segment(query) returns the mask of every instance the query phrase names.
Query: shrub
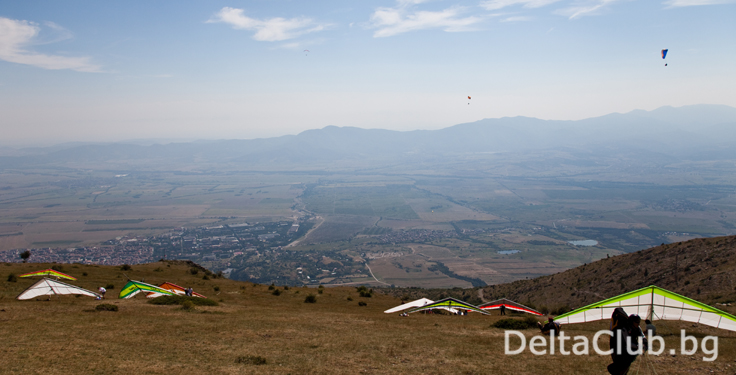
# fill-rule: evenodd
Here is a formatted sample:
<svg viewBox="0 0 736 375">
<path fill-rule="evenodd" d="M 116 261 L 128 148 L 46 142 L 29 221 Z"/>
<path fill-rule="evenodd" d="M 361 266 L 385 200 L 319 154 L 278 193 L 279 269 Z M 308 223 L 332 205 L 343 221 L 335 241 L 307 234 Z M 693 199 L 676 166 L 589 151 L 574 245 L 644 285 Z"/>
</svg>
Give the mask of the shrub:
<svg viewBox="0 0 736 375">
<path fill-rule="evenodd" d="M 115 284 L 107 284 L 105 287 L 106 290 L 111 290 L 115 288 L 114 285 Z"/>
<path fill-rule="evenodd" d="M 218 306 L 218 303 L 215 301 L 210 299 L 197 297 L 192 297 L 177 295 L 165 295 L 167 296 L 162 296 L 151 299 L 149 303 L 156 305 L 182 305 L 186 301 L 191 301 L 192 304 L 199 306 Z"/>
<path fill-rule="evenodd" d="M 282 293 L 281 290 L 277 289 L 276 289 L 271 293 L 276 296 L 282 295 L 280 294 Z"/>
<path fill-rule="evenodd" d="M 51 267 L 51 269 L 59 272 L 64 272 L 64 270 L 63 266 L 59 265 L 55 265 Z"/>
<path fill-rule="evenodd" d="M 359 292 L 361 298 L 362 297 L 371 298 L 373 290 L 372 289 L 370 290 L 363 290 Z"/>
<path fill-rule="evenodd" d="M 95 310 L 98 311 L 111 311 L 115 312 L 118 311 L 118 306 L 113 304 L 109 304 L 105 303 L 106 304 L 100 304 L 95 307 Z"/>
<path fill-rule="evenodd" d="M 88 273 L 87 272 L 83 272 L 82 275 L 84 276 L 88 276 Z"/>
<path fill-rule="evenodd" d="M 259 356 L 239 356 L 235 361 L 235 363 L 241 364 L 256 365 L 262 365 L 267 364 L 267 359 L 263 357 Z"/>
<path fill-rule="evenodd" d="M 347 297 L 347 301 L 353 301 L 353 298 L 349 296 Z"/>
<path fill-rule="evenodd" d="M 163 272 L 163 269 L 161 267 L 158 267 L 152 271 L 156 272 Z"/>
<path fill-rule="evenodd" d="M 10 273 L 8 276 L 7 281 L 10 282 L 17 282 L 17 277 L 14 273 Z"/>
<path fill-rule="evenodd" d="M 367 306 L 367 303 L 363 301 L 359 301 L 358 304 L 360 306 Z"/>
<path fill-rule="evenodd" d="M 318 294 L 323 294 L 324 289 L 318 289 Z"/>
<path fill-rule="evenodd" d="M 499 320 L 492 325 L 492 327 L 504 329 L 518 330 L 534 328 L 537 328 L 538 321 L 534 317 L 528 316 L 523 319 L 518 319 L 508 318 Z"/>
<path fill-rule="evenodd" d="M 323 285 L 319 285 L 318 288 L 319 289 L 324 289 L 324 286 Z"/>
<path fill-rule="evenodd" d="M 20 253 L 20 256 L 24 264 L 25 263 L 26 263 L 29 258 L 30 258 L 31 254 L 32 253 L 28 250 L 25 251 Z"/>
<path fill-rule="evenodd" d="M 190 274 L 193 275 L 197 275 L 199 273 L 199 269 L 193 267 L 189 269 Z"/>
<path fill-rule="evenodd" d="M 127 264 L 124 264 L 119 268 L 123 271 L 128 271 L 132 270 L 132 267 L 131 266 Z"/>
<path fill-rule="evenodd" d="M 202 279 L 205 280 L 210 280 L 209 276 L 206 274 L 204 275 L 203 275 Z"/>
<path fill-rule="evenodd" d="M 272 285 L 269 285 L 268 290 L 273 290 L 275 289 L 275 285 L 274 284 L 270 284 Z"/>
<path fill-rule="evenodd" d="M 317 301 L 316 295 L 310 294 L 308 295 L 307 295 L 304 302 L 307 303 L 316 303 Z"/>
<path fill-rule="evenodd" d="M 289 290 L 289 286 L 287 285 L 282 288 L 285 290 Z"/>
<path fill-rule="evenodd" d="M 195 304 L 190 300 L 186 300 L 181 303 L 181 309 L 189 311 L 190 310 L 194 310 L 195 308 Z"/>
<path fill-rule="evenodd" d="M 220 291 L 220 287 L 218 286 L 214 286 L 213 289 L 215 292 L 219 292 Z"/>
</svg>

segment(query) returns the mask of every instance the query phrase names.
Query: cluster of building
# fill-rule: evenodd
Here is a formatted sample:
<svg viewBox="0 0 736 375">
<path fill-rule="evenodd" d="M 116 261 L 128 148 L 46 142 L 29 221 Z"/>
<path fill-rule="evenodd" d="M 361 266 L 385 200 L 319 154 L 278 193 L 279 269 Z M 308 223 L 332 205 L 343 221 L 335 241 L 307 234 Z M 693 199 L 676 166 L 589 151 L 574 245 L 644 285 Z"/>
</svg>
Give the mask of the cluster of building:
<svg viewBox="0 0 736 375">
<path fill-rule="evenodd" d="M 30 254 L 28 261 L 36 263 L 73 263 L 90 264 L 111 265 L 148 263 L 155 260 L 153 247 L 147 245 L 131 244 L 124 245 L 107 245 L 95 247 L 19 249 L 0 252 L 0 262 L 22 262 L 21 253 L 29 250 Z"/>
</svg>

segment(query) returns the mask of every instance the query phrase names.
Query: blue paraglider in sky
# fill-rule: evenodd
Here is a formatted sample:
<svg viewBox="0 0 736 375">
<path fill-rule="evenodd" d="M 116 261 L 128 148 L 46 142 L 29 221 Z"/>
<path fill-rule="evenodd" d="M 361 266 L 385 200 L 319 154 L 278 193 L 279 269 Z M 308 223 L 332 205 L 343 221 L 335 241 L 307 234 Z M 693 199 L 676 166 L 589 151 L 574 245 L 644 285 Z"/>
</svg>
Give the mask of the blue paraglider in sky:
<svg viewBox="0 0 736 375">
<path fill-rule="evenodd" d="M 668 49 L 663 49 L 661 52 L 662 57 L 663 61 L 665 59 L 668 52 Z M 664 65 L 667 66 L 667 64 Z"/>
</svg>

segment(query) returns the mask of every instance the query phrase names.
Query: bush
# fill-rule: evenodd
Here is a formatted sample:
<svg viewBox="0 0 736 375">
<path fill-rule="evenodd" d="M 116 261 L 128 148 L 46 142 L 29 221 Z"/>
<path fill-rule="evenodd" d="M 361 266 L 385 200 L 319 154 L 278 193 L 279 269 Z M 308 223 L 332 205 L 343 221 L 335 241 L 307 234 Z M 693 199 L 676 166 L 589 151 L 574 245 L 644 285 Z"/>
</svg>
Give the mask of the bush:
<svg viewBox="0 0 736 375">
<path fill-rule="evenodd" d="M 114 284 L 107 284 L 105 287 L 106 290 L 111 290 L 115 288 Z"/>
<path fill-rule="evenodd" d="M 184 310 L 194 310 L 195 308 L 195 304 L 190 300 L 186 300 L 181 303 L 181 309 Z"/>
<path fill-rule="evenodd" d="M 538 321 L 535 317 L 528 316 L 523 319 L 518 319 L 508 318 L 499 320 L 492 325 L 492 327 L 503 329 L 518 330 L 534 328 L 537 328 Z"/>
<path fill-rule="evenodd" d="M 323 291 L 325 290 L 321 289 L 318 289 L 318 294 L 323 294 Z"/>
<path fill-rule="evenodd" d="M 161 267 L 158 267 L 152 271 L 156 272 L 163 272 L 163 269 Z"/>
<path fill-rule="evenodd" d="M 359 301 L 358 304 L 360 306 L 367 306 L 367 303 L 363 301 Z"/>
<path fill-rule="evenodd" d="M 220 291 L 220 287 L 218 286 L 214 286 L 213 289 L 215 292 L 219 292 Z"/>
<path fill-rule="evenodd" d="M 84 276 L 88 276 L 88 273 L 87 272 L 83 272 L 82 275 Z"/>
<path fill-rule="evenodd" d="M 97 311 L 111 311 L 115 312 L 118 311 L 118 306 L 113 304 L 100 304 L 95 307 L 96 312 Z"/>
<path fill-rule="evenodd" d="M 10 282 L 17 282 L 17 277 L 14 273 L 10 273 L 8 276 L 7 281 Z"/>
<path fill-rule="evenodd" d="M 202 279 L 205 280 L 210 280 L 209 276 L 206 274 L 204 274 Z"/>
<path fill-rule="evenodd" d="M 285 290 L 289 290 L 289 286 L 287 285 L 282 288 Z"/>
<path fill-rule="evenodd" d="M 282 295 L 280 294 L 282 293 L 281 290 L 277 289 L 276 289 L 271 293 L 276 296 Z"/>
<path fill-rule="evenodd" d="M 308 295 L 307 295 L 304 302 L 307 303 L 316 303 L 317 301 L 316 295 L 310 294 Z"/>
<path fill-rule="evenodd" d="M 128 271 L 132 270 L 132 267 L 131 266 L 127 264 L 124 264 L 119 268 L 123 271 Z"/>
<path fill-rule="evenodd" d="M 199 273 L 199 269 L 192 267 L 189 271 L 191 275 L 197 275 Z"/>
<path fill-rule="evenodd" d="M 275 285 L 273 284 L 271 284 L 268 288 L 268 290 L 273 290 L 275 289 Z"/>
<path fill-rule="evenodd" d="M 349 296 L 347 297 L 347 301 L 353 301 L 353 298 Z"/>
<path fill-rule="evenodd" d="M 262 365 L 267 364 L 267 359 L 263 357 L 259 356 L 239 356 L 235 361 L 235 363 L 241 364 L 256 365 Z"/>
<path fill-rule="evenodd" d="M 51 267 L 51 269 L 59 272 L 64 272 L 64 270 L 63 266 L 59 265 L 55 265 Z"/>
<path fill-rule="evenodd" d="M 360 297 L 371 298 L 372 296 L 373 291 L 372 289 L 370 290 L 364 290 L 359 292 L 360 296 Z"/>
<path fill-rule="evenodd" d="M 203 306 L 218 306 L 218 303 L 215 301 L 210 299 L 197 297 L 192 297 L 177 295 L 166 296 L 162 296 L 149 300 L 149 303 L 156 305 L 182 305 L 186 301 L 191 301 L 192 305 Z"/>
</svg>

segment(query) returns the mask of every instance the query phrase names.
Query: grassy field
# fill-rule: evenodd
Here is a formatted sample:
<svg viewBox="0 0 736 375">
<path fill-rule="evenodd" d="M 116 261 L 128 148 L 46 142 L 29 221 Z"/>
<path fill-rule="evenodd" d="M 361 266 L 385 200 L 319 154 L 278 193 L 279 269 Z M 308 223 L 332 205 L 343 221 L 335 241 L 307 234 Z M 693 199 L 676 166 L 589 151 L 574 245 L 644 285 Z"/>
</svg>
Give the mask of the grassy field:
<svg viewBox="0 0 736 375">
<path fill-rule="evenodd" d="M 154 306 L 141 296 L 129 300 L 112 299 L 126 280 L 119 267 L 64 265 L 64 271 L 79 278 L 75 284 L 91 289 L 110 283 L 115 285 L 104 302 L 118 305 L 119 312 L 92 312 L 100 302 L 86 297 L 53 297 L 49 300 L 18 301 L 13 298 L 34 280 L 20 279 L 14 283 L 5 281 L 8 273 L 18 274 L 51 266 L 47 264 L 24 264 L 0 265 L 0 336 L 0 367 L 3 373 L 86 374 L 163 374 L 182 373 L 237 374 L 249 373 L 284 374 L 350 374 L 361 373 L 384 374 L 557 374 L 602 374 L 610 358 L 594 354 L 586 356 L 560 355 L 534 356 L 527 350 L 515 356 L 503 355 L 504 331 L 490 326 L 501 317 L 473 314 L 463 317 L 458 316 L 413 314 L 407 319 L 381 312 L 400 303 L 398 299 L 374 293 L 372 298 L 361 298 L 353 287 L 326 288 L 321 295 L 313 288 L 289 288 L 277 296 L 266 286 L 220 279 L 202 280 L 201 273 L 192 276 L 186 264 L 161 262 L 135 266 L 127 275 L 153 283 L 168 281 L 192 288 L 219 302 L 219 306 L 183 310 L 177 306 Z M 702 362 L 702 354 L 691 357 L 662 355 L 648 358 L 658 374 L 733 373 L 736 356 L 736 336 L 720 330 L 719 355 L 715 362 Z M 605 328 L 606 322 L 563 327 L 568 336 L 584 335 L 590 339 L 597 330 Z M 679 337 L 666 334 L 667 347 L 679 349 Z M 713 331 L 689 327 L 689 333 L 700 337 Z M 307 294 L 316 295 L 316 303 L 304 303 Z M 632 367 L 646 373 L 639 359 Z M 523 334 L 529 339 L 537 332 L 527 329 Z"/>
</svg>

